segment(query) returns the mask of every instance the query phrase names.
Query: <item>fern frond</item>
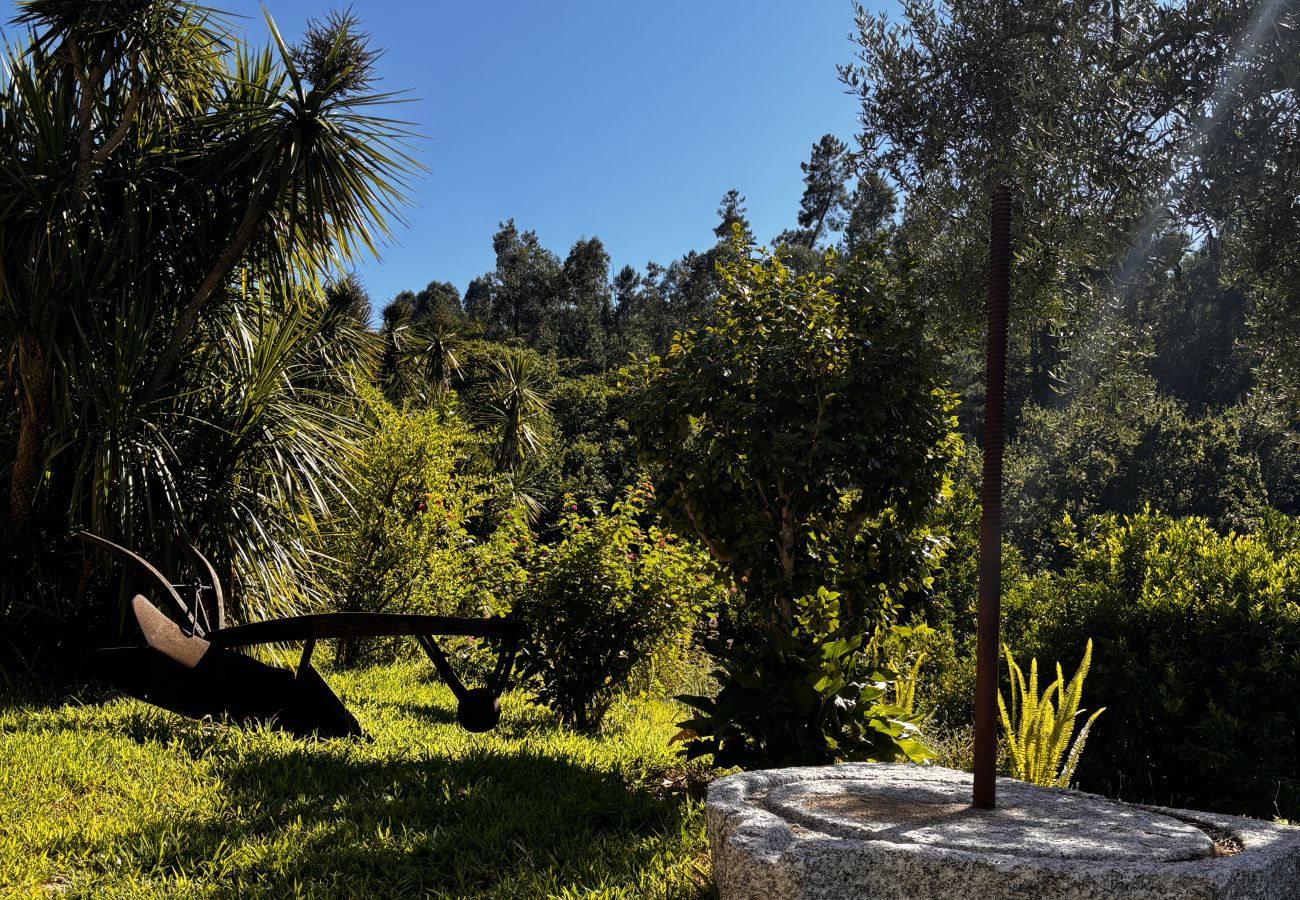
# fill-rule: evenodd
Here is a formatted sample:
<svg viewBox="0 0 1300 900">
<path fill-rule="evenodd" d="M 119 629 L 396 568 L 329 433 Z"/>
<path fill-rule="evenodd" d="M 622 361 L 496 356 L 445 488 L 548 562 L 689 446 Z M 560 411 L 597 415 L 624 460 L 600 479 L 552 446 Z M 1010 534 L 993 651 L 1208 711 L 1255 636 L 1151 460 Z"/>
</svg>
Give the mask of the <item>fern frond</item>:
<svg viewBox="0 0 1300 900">
<path fill-rule="evenodd" d="M 1071 743 L 1080 709 L 1083 684 L 1091 663 L 1092 639 L 1087 642 L 1080 666 L 1068 683 L 1059 662 L 1055 664 L 1056 679 L 1039 693 L 1037 659 L 1031 659 L 1028 679 L 1007 646 L 1003 646 L 1010 678 L 1010 711 L 1001 693 L 997 696 L 998 708 L 1010 758 L 1013 777 L 1044 786 L 1067 787 L 1077 766 L 1091 727 L 1104 708 L 1093 713 Z"/>
</svg>

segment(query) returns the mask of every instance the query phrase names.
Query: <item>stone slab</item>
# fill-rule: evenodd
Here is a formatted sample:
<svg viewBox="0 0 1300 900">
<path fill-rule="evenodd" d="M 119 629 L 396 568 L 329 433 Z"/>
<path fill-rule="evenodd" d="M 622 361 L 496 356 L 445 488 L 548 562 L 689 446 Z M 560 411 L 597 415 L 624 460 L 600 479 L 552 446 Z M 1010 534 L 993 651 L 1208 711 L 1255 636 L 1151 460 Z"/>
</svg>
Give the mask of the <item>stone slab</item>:
<svg viewBox="0 0 1300 900">
<path fill-rule="evenodd" d="M 830 900 L 925 900 L 931 898 L 1014 900 L 1297 900 L 1300 896 L 1300 828 L 1238 817 L 1127 804 L 1080 792 L 1038 787 L 1009 779 L 998 779 L 998 808 L 987 812 L 970 807 L 971 774 L 937 767 L 855 763 L 835 766 L 756 771 L 724 777 L 710 787 L 706 817 L 715 876 L 722 900 Z"/>
</svg>

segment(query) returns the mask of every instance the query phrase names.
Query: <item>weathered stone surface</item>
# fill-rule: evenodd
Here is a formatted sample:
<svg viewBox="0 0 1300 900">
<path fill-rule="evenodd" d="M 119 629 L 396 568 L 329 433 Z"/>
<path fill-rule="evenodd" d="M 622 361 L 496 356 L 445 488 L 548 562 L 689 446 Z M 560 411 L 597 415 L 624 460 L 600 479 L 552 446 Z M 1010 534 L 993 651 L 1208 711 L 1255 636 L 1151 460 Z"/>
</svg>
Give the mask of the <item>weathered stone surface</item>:
<svg viewBox="0 0 1300 900">
<path fill-rule="evenodd" d="M 1300 828 L 1229 816 L 1124 804 L 1085 793 L 1037 787 L 1008 779 L 998 779 L 998 808 L 988 812 L 970 808 L 971 775 L 948 769 L 897 764 L 845 764 L 840 766 L 770 770 L 727 776 L 710 786 L 707 817 L 715 876 L 723 900 L 821 898 L 877 900 L 943 898 L 990 900 L 1101 900 L 1293 900 L 1300 897 Z"/>
</svg>

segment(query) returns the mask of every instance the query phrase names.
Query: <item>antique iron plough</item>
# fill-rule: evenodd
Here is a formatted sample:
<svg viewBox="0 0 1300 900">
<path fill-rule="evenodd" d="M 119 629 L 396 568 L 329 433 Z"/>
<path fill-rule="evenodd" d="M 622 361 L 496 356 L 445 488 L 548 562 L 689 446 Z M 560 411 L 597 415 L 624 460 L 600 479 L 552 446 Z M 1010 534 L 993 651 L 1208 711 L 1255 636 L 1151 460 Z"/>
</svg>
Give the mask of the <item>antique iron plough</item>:
<svg viewBox="0 0 1300 900">
<path fill-rule="evenodd" d="M 226 627 L 223 592 L 211 563 L 192 544 L 183 547 L 200 576 L 194 584 L 175 585 L 148 561 L 130 550 L 93 534 L 81 533 L 77 537 L 124 560 L 177 615 L 178 623 L 140 593 L 133 598 L 132 607 L 144 644 L 98 649 L 87 660 L 89 674 L 102 683 L 157 706 L 194 718 L 227 716 L 241 722 L 264 722 L 299 736 L 339 737 L 363 734 L 359 724 L 310 663 L 317 640 L 390 636 L 413 636 L 458 700 L 458 722 L 472 733 L 493 729 L 500 717 L 499 697 L 507 685 L 524 626 L 507 618 L 472 618 L 426 615 L 350 612 L 304 615 Z M 484 687 L 465 688 L 436 640 L 436 636 L 467 636 L 499 642 L 497 664 Z M 269 665 L 232 649 L 264 644 L 302 642 L 304 647 L 296 671 Z M 191 595 L 188 603 L 177 588 Z"/>
</svg>

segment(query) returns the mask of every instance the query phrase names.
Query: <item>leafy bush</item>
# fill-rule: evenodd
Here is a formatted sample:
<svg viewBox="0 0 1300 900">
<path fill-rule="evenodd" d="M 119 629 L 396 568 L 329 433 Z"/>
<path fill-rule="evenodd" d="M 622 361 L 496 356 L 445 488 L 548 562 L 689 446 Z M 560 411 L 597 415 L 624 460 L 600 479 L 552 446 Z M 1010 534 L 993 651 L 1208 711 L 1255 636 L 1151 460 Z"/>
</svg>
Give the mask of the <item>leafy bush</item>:
<svg viewBox="0 0 1300 900">
<path fill-rule="evenodd" d="M 630 402 L 628 385 L 620 384 L 617 372 L 560 379 L 551 396 L 551 409 L 559 436 L 558 447 L 561 492 L 608 502 L 614 499 L 619 489 L 637 475 L 636 459 L 626 415 Z"/>
<path fill-rule="evenodd" d="M 757 255 L 750 246 L 737 242 L 736 259 L 721 270 L 725 291 L 715 310 L 715 324 L 679 336 L 665 358 L 652 358 L 641 373 L 646 387 L 633 414 L 638 447 L 646 459 L 662 466 L 665 511 L 680 530 L 693 534 L 741 580 L 745 596 L 765 620 L 791 630 L 796 598 L 814 595 L 821 586 L 840 592 L 843 621 L 871 626 L 905 591 L 922 585 L 932 544 L 915 533 L 946 490 L 950 463 L 961 445 L 952 431 L 950 401 L 929 345 L 906 313 L 907 284 L 886 274 L 875 260 L 856 258 L 840 276 L 795 275 L 780 256 Z"/>
<path fill-rule="evenodd" d="M 921 621 L 909 626 L 891 626 L 877 644 L 876 655 L 895 676 L 893 687 L 893 703 L 909 715 L 918 711 L 918 700 L 922 669 L 930 659 L 929 647 L 938 633 Z"/>
<path fill-rule="evenodd" d="M 458 470 L 474 438 L 450 409 L 398 410 L 372 392 L 369 409 L 377 424 L 369 438 L 363 443 L 346 514 L 334 522 L 334 535 L 327 548 L 332 561 L 327 576 L 334 608 L 343 611 L 458 613 L 473 605 L 476 566 L 475 542 L 465 528 L 480 503 L 484 479 Z M 354 662 L 360 646 L 355 642 L 344 642 L 340 648 L 341 663 Z"/>
<path fill-rule="evenodd" d="M 522 670 L 540 679 L 538 698 L 558 713 L 562 720 L 581 728 L 597 728 L 613 700 L 623 690 L 636 668 L 658 657 L 678 655 L 690 639 L 693 624 L 720 601 L 724 590 L 714 576 L 714 566 L 702 552 L 653 527 L 639 524 L 654 493 L 648 481 L 630 487 L 605 515 L 594 502 L 591 515 L 580 513 L 577 502 L 569 496 L 559 524 L 563 538 L 555 545 L 535 547 L 527 557 L 530 581 L 523 589 L 513 612 L 530 626 L 529 643 Z"/>
<path fill-rule="evenodd" d="M 1099 720 L 1078 773 L 1080 786 L 1115 796 L 1261 816 L 1300 814 L 1300 745 L 1293 722 L 1300 703 L 1300 566 L 1295 523 L 1270 513 L 1259 535 L 1216 534 L 1203 519 L 1178 519 L 1147 512 L 1129 518 L 1097 517 L 1063 535 L 1070 563 L 1062 574 L 1042 574 L 1008 607 L 1008 641 L 1045 658 L 1067 659 L 1092 635 L 1096 650 L 1088 686 L 1091 697 L 1111 711 Z"/>
<path fill-rule="evenodd" d="M 729 640 L 716 701 L 700 701 L 693 729 L 702 739 L 687 752 L 720 754 L 720 760 L 815 760 L 879 755 L 876 744 L 887 715 L 872 712 L 879 697 L 861 653 L 861 635 L 872 633 L 892 616 L 904 595 L 924 587 L 938 547 L 924 531 L 925 520 L 947 491 L 950 463 L 961 445 L 953 432 L 949 398 L 928 345 L 906 311 L 907 282 L 889 276 L 879 261 L 857 256 L 836 277 L 794 273 L 783 257 L 757 253 L 737 234 L 732 258 L 718 270 L 724 288 L 710 325 L 677 337 L 664 358 L 650 358 L 641 374 L 644 388 L 634 414 L 638 447 L 666 483 L 665 511 L 677 528 L 696 536 L 743 587 L 743 602 L 723 618 Z M 828 592 L 835 596 L 835 626 L 797 621 Z"/>
<path fill-rule="evenodd" d="M 839 595 L 821 587 L 816 596 L 800 599 L 800 627 L 792 634 L 772 625 L 765 629 L 761 645 L 714 646 L 722 667 L 713 676 L 721 687 L 716 697 L 691 696 L 679 698 L 701 714 L 680 724 L 692 738 L 687 748 L 688 759 L 711 754 L 714 765 L 753 768 L 826 764 L 848 760 L 889 761 L 908 759 L 919 762 L 935 754 L 920 742 L 916 716 L 887 700 L 889 689 L 899 680 L 896 674 L 872 664 L 861 633 L 838 622 Z"/>
<path fill-rule="evenodd" d="M 1120 373 L 1087 388 L 1065 409 L 1027 408 L 1007 458 L 1006 538 L 1028 556 L 1055 566 L 1060 561 L 1051 527 L 1067 514 L 1079 522 L 1093 514 L 1135 515 L 1148 505 L 1174 516 L 1206 516 L 1217 528 L 1242 527 L 1268 498 L 1257 447 L 1249 443 L 1243 428 L 1246 416 L 1219 415 L 1191 418 L 1182 403 L 1158 392 L 1153 378 L 1136 373 Z"/>
</svg>

